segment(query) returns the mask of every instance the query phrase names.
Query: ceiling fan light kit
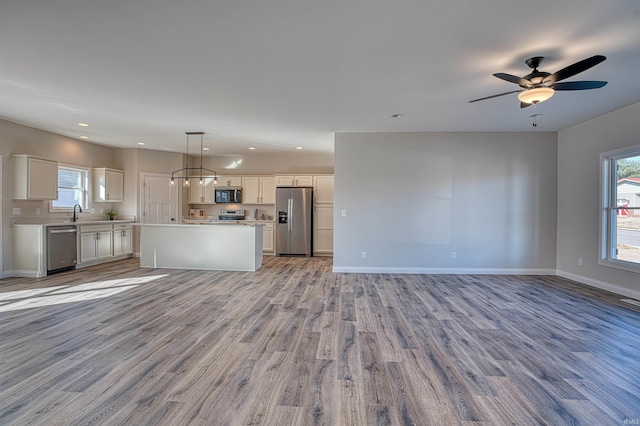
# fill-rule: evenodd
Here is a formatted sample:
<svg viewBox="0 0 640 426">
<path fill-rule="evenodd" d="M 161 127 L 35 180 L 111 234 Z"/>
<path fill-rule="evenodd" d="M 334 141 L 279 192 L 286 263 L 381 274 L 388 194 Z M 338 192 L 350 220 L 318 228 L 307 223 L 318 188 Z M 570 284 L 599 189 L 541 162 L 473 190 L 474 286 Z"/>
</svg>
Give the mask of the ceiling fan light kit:
<svg viewBox="0 0 640 426">
<path fill-rule="evenodd" d="M 529 104 L 533 104 L 543 102 L 551 98 L 555 93 L 554 89 L 547 87 L 540 87 L 528 89 L 523 91 L 518 94 L 518 98 L 522 103 Z"/>
<path fill-rule="evenodd" d="M 549 99 L 554 95 L 555 91 L 572 91 L 596 89 L 603 87 L 608 83 L 605 81 L 589 81 L 559 82 L 587 70 L 604 61 L 607 57 L 600 55 L 596 55 L 580 61 L 566 67 L 552 74 L 537 70 L 544 57 L 539 56 L 527 59 L 525 63 L 532 69 L 531 73 L 523 77 L 519 77 L 514 75 L 503 73 L 495 73 L 494 76 L 508 82 L 517 84 L 521 89 L 498 94 L 469 101 L 474 102 L 490 99 L 514 93 L 518 93 L 521 108 L 527 107 L 545 101 Z M 531 117 L 536 117 L 541 114 L 535 114 Z M 536 125 L 534 118 L 534 127 Z"/>
</svg>

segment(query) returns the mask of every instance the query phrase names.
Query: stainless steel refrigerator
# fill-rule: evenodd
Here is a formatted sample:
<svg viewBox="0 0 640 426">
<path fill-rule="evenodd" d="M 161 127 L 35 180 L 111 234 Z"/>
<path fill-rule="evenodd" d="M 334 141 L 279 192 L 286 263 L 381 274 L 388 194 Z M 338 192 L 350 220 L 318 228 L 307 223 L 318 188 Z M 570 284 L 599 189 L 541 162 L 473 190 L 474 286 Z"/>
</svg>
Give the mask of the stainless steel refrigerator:
<svg viewBox="0 0 640 426">
<path fill-rule="evenodd" d="M 311 187 L 277 187 L 276 192 L 276 255 L 299 255 L 312 256 L 312 213 L 313 191 Z"/>
</svg>

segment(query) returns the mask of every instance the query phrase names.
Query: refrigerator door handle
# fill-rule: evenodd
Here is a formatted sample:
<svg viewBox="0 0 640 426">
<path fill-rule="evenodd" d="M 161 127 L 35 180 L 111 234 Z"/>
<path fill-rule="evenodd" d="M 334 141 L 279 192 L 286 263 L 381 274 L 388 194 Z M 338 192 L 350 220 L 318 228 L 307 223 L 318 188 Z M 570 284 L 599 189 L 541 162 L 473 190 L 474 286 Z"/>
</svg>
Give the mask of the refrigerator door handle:
<svg viewBox="0 0 640 426">
<path fill-rule="evenodd" d="M 293 204 L 293 200 L 294 199 L 290 198 L 288 200 L 288 231 L 291 235 L 292 231 L 292 224 Z"/>
</svg>

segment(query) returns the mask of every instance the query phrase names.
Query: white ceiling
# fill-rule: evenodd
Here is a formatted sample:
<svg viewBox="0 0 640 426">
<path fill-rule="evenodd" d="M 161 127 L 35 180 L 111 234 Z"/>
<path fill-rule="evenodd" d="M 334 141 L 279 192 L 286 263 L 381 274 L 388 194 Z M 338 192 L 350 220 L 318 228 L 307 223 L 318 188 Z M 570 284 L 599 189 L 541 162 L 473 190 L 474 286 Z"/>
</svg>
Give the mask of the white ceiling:
<svg viewBox="0 0 640 426">
<path fill-rule="evenodd" d="M 0 118 L 72 137 L 89 136 L 88 141 L 111 146 L 137 148 L 140 141 L 149 149 L 185 151 L 185 131 L 203 131 L 211 154 L 241 154 L 253 145 L 257 152 L 290 151 L 299 145 L 310 151 L 332 151 L 334 132 L 485 131 L 557 131 L 640 100 L 640 1 L 570 0 L 559 1 L 485 0 L 410 1 L 402 0 L 247 1 L 229 0 L 1 0 L 0 5 Z M 516 94 L 470 104 L 469 100 L 517 89 L 516 85 L 491 76 L 497 71 L 522 76 L 530 71 L 523 61 L 532 56 L 546 56 L 540 70 L 551 72 L 598 53 L 607 56 L 608 60 L 568 80 L 608 80 L 606 87 L 589 91 L 557 93 L 551 100 L 538 105 L 539 125 L 533 129 L 530 108 L 520 109 Z M 405 116 L 400 119 L 389 118 L 398 112 Z"/>
</svg>

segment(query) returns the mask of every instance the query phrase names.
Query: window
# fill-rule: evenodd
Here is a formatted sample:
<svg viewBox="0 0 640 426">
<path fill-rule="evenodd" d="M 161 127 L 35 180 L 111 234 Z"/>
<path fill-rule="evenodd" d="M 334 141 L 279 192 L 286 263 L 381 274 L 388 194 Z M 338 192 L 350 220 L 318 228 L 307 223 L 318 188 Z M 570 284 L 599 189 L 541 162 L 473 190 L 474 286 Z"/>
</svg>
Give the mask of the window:
<svg viewBox="0 0 640 426">
<path fill-rule="evenodd" d="M 88 183 L 89 170 L 84 168 L 69 166 L 59 165 L 58 170 L 58 199 L 51 202 L 51 210 L 69 210 L 73 208 L 75 204 L 79 204 L 83 208 L 88 208 L 88 191 L 89 181 Z"/>
<path fill-rule="evenodd" d="M 640 272 L 640 144 L 624 149 L 601 154 L 602 175 L 602 194 L 601 199 L 603 207 L 601 225 L 601 264 L 632 271 Z"/>
</svg>

